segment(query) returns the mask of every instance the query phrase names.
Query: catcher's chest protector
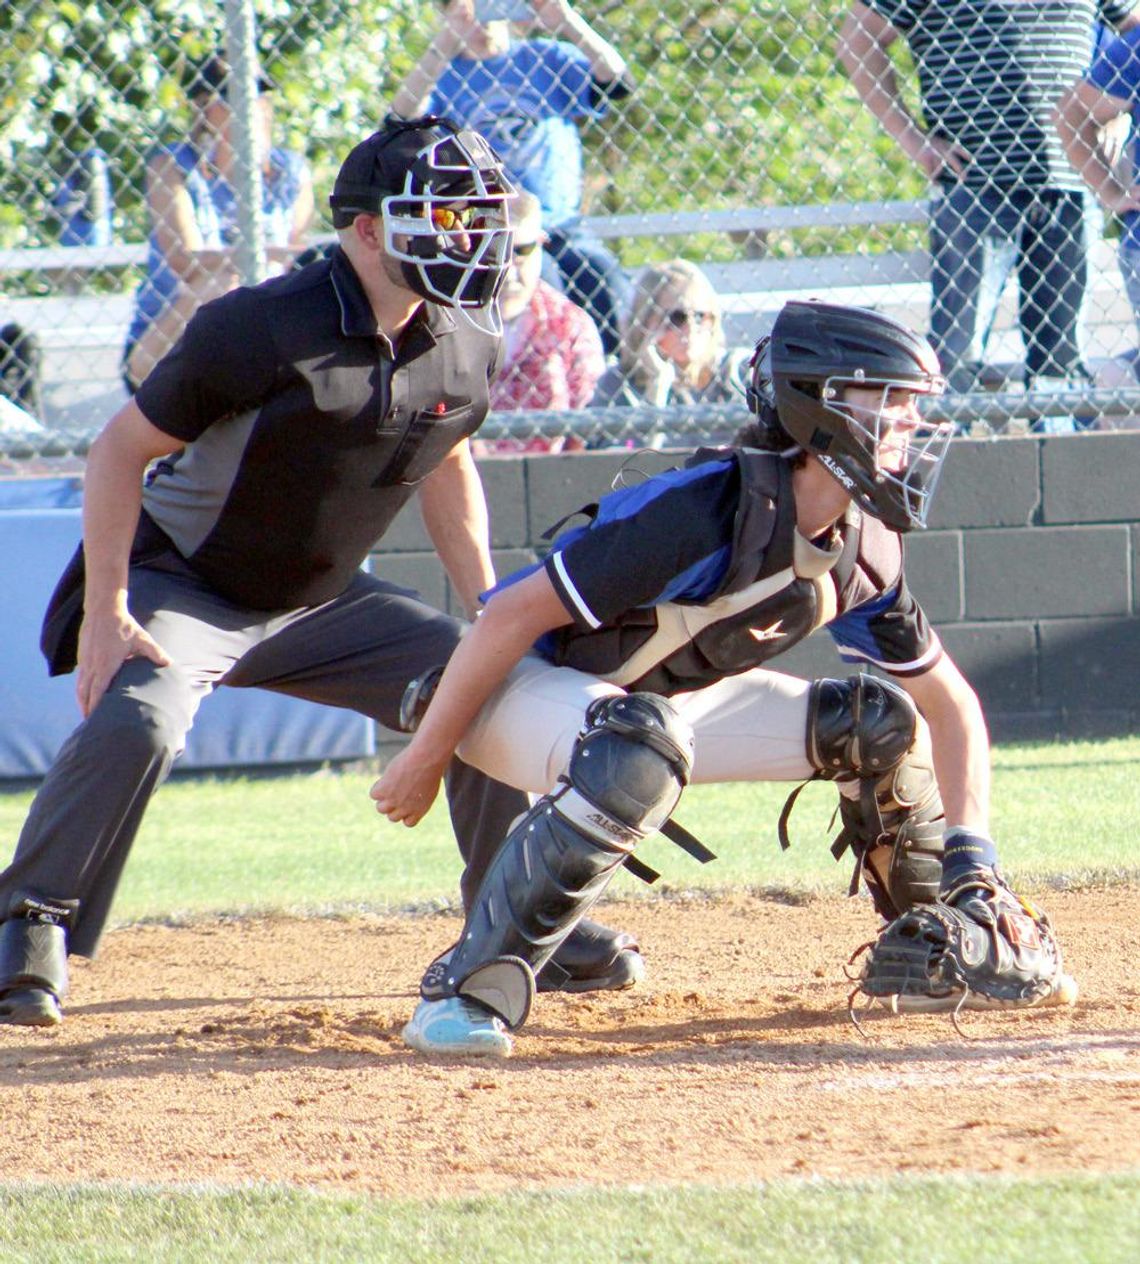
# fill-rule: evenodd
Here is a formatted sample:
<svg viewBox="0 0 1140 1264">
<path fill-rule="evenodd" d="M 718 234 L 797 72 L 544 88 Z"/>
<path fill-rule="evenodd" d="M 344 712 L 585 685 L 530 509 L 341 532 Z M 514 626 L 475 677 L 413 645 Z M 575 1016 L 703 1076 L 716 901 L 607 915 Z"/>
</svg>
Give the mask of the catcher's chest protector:
<svg viewBox="0 0 1140 1264">
<path fill-rule="evenodd" d="M 474 998 L 515 1028 L 524 1022 L 534 993 L 534 977 L 606 888 L 618 868 L 641 840 L 665 825 L 690 774 L 693 748 L 693 732 L 665 700 L 649 693 L 601 698 L 591 705 L 561 786 L 543 798 L 515 825 L 489 867 L 471 907 L 458 943 L 430 966 L 421 984 L 421 995 L 430 1000 L 460 994 Z"/>
<path fill-rule="evenodd" d="M 553 661 L 600 677 L 628 689 L 653 691 L 665 695 L 701 688 L 733 675 L 749 671 L 791 648 L 836 613 L 836 592 L 842 590 L 858 556 L 860 537 L 859 515 L 843 524 L 843 547 L 833 559 L 817 554 L 806 560 L 796 543 L 794 498 L 789 463 L 773 454 L 736 451 L 740 489 L 729 560 L 718 590 L 700 603 L 669 602 L 631 609 L 604 626 L 584 632 L 575 628 L 564 629 L 557 637 Z M 701 450 L 688 464 L 725 459 L 723 450 Z"/>
</svg>

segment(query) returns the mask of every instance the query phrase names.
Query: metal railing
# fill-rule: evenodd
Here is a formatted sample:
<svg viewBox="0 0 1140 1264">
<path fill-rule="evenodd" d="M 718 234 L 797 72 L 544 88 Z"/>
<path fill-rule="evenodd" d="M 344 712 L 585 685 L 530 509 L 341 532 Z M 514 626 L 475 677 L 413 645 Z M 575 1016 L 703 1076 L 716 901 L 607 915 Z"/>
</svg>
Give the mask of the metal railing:
<svg viewBox="0 0 1140 1264">
<path fill-rule="evenodd" d="M 255 118 L 259 70 L 274 79 L 276 142 L 303 155 L 312 173 L 318 211 L 309 236 L 325 240 L 331 227 L 322 209 L 336 168 L 347 149 L 383 117 L 398 87 L 441 27 L 440 5 L 409 0 L 378 5 L 360 0 L 200 0 L 191 7 L 168 0 L 90 0 L 79 8 L 41 0 L 14 0 L 0 12 L 0 320 L 27 323 L 43 340 L 47 436 L 0 436 L 8 461 L 74 443 L 74 454 L 122 396 L 118 373 L 125 318 L 145 265 L 147 229 L 146 160 L 158 145 L 186 137 L 192 115 L 182 89 L 188 67 L 214 51 L 230 60 L 235 162 L 232 173 L 239 272 L 249 281 L 265 273 Z M 882 306 L 921 327 L 929 319 L 928 184 L 881 131 L 838 64 L 836 41 L 848 0 L 763 3 L 699 0 L 581 0 L 573 9 L 627 59 L 635 89 L 576 121 L 583 143 L 583 230 L 612 251 L 630 278 L 645 264 L 679 255 L 701 266 L 720 293 L 729 342 L 751 343 L 788 294 L 820 293 Z M 963 428 L 996 433 L 1066 411 L 1116 426 L 1140 412 L 1126 372 L 1123 385 L 1039 394 L 1000 388 L 948 397 L 939 406 Z M 646 429 L 688 442 L 720 431 L 724 417 L 705 407 L 626 415 L 616 409 L 492 416 L 486 436 L 556 436 L 576 427 L 589 442 L 634 443 Z M 1088 359 L 1110 360 L 1134 347 L 1132 316 L 1109 238 L 1098 246 L 1083 320 Z M 1013 291 L 1007 294 L 988 349 L 998 387 L 1022 355 Z M 106 215 L 85 244 L 66 245 L 84 225 L 83 155 L 101 154 L 110 197 L 91 199 Z M 900 40 L 893 53 L 901 81 L 913 83 L 913 67 Z M 535 30 L 516 28 L 515 39 L 533 39 Z"/>
</svg>

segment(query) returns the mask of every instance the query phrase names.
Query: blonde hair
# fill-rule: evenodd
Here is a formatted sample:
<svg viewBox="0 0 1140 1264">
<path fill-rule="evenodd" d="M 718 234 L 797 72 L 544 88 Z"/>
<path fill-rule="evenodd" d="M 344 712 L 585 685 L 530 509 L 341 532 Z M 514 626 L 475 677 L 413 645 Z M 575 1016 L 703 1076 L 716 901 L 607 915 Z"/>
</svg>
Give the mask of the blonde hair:
<svg viewBox="0 0 1140 1264">
<path fill-rule="evenodd" d="M 688 385 L 696 385 L 702 373 L 715 369 L 725 349 L 720 299 L 705 273 L 696 264 L 677 258 L 661 264 L 647 266 L 637 275 L 622 321 L 622 341 L 618 357 L 626 375 L 634 376 L 646 348 L 654 343 L 666 326 L 667 313 L 677 308 L 712 312 L 715 319 L 708 344 L 711 353 L 707 363 L 692 363 L 684 370 L 683 378 Z"/>
</svg>

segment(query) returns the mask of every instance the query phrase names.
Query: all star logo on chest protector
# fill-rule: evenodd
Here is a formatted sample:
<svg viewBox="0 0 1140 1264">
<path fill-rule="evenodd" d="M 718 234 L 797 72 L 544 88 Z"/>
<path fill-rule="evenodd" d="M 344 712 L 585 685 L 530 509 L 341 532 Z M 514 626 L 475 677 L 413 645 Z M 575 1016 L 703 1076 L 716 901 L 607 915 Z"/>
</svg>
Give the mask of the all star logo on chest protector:
<svg viewBox="0 0 1140 1264">
<path fill-rule="evenodd" d="M 784 625 L 785 620 L 781 619 L 765 629 L 753 627 L 749 629 L 750 635 L 758 642 L 763 642 L 776 640 L 785 636 Z"/>
</svg>

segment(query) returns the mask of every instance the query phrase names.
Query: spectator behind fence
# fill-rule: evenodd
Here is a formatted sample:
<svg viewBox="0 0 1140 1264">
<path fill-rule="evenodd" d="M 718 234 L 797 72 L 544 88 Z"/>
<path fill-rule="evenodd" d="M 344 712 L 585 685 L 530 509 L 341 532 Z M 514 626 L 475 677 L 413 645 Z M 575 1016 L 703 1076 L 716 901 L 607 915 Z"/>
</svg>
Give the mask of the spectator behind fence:
<svg viewBox="0 0 1140 1264">
<path fill-rule="evenodd" d="M 1140 117 L 1140 30 L 1134 29 L 1115 39 L 1104 42 L 1084 78 L 1069 86 L 1057 105 L 1056 122 L 1066 153 L 1106 210 L 1120 217 L 1122 224 L 1117 259 L 1136 323 L 1140 328 L 1140 190 L 1136 185 L 1134 140 L 1119 154 L 1114 145 L 1117 122 Z M 1098 386 L 1135 386 L 1140 375 L 1136 350 L 1095 367 Z"/>
<path fill-rule="evenodd" d="M 535 0 L 532 24 L 555 37 L 512 40 L 508 21 L 476 22 L 474 0 L 446 0 L 443 25 L 393 97 L 392 111 L 401 118 L 427 111 L 447 115 L 487 136 L 517 183 L 540 199 L 551 267 L 546 278 L 558 284 L 595 319 L 607 354 L 615 353 L 619 342 L 618 315 L 627 285 L 617 259 L 601 243 L 590 238 L 580 224 L 583 183 L 583 157 L 578 121 L 601 117 L 611 100 L 626 97 L 634 86 L 621 54 L 563 0 Z"/>
<path fill-rule="evenodd" d="M 541 279 L 543 234 L 539 199 L 525 192 L 512 199 L 513 242 L 511 263 L 498 301 L 504 325 L 504 362 L 490 392 L 491 408 L 497 410 L 570 410 L 586 408 L 606 365 L 598 330 L 588 313 Z M 562 434 L 549 438 L 538 436 L 528 439 L 474 440 L 476 455 L 553 452 L 580 450 L 585 443 L 577 436 Z"/>
<path fill-rule="evenodd" d="M 1037 390 L 1087 381 L 1078 341 L 1078 326 L 1087 283 L 1089 222 L 1086 191 L 1065 157 L 1050 118 L 1061 91 L 1089 65 L 1096 15 L 1121 30 L 1135 26 L 1134 0 L 1075 0 L 1070 4 L 1004 3 L 999 0 L 855 0 L 840 35 L 839 56 L 861 98 L 885 129 L 934 185 L 930 222 L 932 266 L 931 337 L 953 390 L 970 390 L 979 384 L 986 346 L 1006 278 L 1016 266 L 1019 286 L 1019 324 L 1026 351 L 1027 384 Z M 888 50 L 902 33 L 917 67 L 924 124 L 920 124 L 905 105 Z"/>
<path fill-rule="evenodd" d="M 617 363 L 606 370 L 591 402 L 594 407 L 665 406 L 743 402 L 750 348 L 726 348 L 720 298 L 700 267 L 681 258 L 646 268 L 637 276 L 623 321 L 623 337 Z M 641 436 L 641 446 L 662 446 L 664 435 Z"/>
<path fill-rule="evenodd" d="M 9 322 L 0 327 L 0 395 L 37 420 L 42 421 L 43 413 L 41 384 L 42 380 L 42 349 L 37 335 L 16 322 Z"/>
<path fill-rule="evenodd" d="M 113 198 L 107 154 L 97 146 L 89 146 L 74 154 L 59 184 L 50 198 L 50 205 L 59 225 L 59 245 L 71 247 L 103 247 L 111 244 L 113 236 Z"/>
<path fill-rule="evenodd" d="M 233 245 L 238 233 L 236 194 L 230 181 L 236 163 L 230 135 L 229 69 L 220 56 L 207 58 L 192 71 L 185 88 L 194 112 L 189 139 L 161 147 L 150 159 L 147 170 L 147 196 L 152 224 L 146 275 L 137 292 L 135 309 L 124 352 L 124 380 L 132 393 L 177 340 L 191 315 L 202 303 L 230 290 L 238 283 Z M 314 212 L 311 172 L 303 155 L 272 145 L 272 82 L 259 74 L 254 119 L 263 166 L 263 224 L 271 262 L 287 263 L 304 243 Z"/>
</svg>

